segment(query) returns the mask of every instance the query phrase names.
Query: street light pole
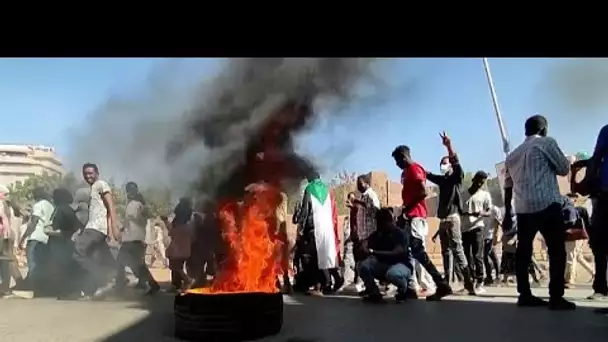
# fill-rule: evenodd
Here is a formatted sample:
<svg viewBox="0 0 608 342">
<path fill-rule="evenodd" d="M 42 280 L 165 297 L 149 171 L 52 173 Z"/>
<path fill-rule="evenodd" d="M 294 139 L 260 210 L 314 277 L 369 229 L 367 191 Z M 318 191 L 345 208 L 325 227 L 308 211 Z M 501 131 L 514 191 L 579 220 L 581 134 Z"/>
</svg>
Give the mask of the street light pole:
<svg viewBox="0 0 608 342">
<path fill-rule="evenodd" d="M 486 74 L 488 84 L 497 121 L 502 140 L 503 146 L 503 151 L 507 156 L 510 152 L 510 146 L 506 131 L 500 110 L 497 99 L 497 97 L 492 77 L 489 64 L 487 58 L 483 58 L 484 69 Z"/>
</svg>

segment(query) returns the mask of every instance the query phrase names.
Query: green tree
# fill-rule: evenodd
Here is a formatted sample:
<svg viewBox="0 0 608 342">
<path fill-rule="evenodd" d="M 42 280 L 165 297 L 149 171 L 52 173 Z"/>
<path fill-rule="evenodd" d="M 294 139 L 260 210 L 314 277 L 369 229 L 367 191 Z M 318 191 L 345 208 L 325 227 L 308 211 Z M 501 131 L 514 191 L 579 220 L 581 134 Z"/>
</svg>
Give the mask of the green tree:
<svg viewBox="0 0 608 342">
<path fill-rule="evenodd" d="M 40 175 L 32 175 L 23 181 L 19 181 L 13 184 L 8 186 L 10 198 L 17 207 L 27 209 L 33 205 L 33 190 L 37 187 L 43 187 L 50 195 L 56 188 L 65 188 L 74 193 L 77 189 L 89 186 L 82 180 L 78 180 L 73 173 L 68 173 L 64 176 L 54 175 L 44 173 Z M 160 187 L 148 187 L 141 190 L 142 194 L 146 200 L 149 214 L 153 217 L 160 215 L 167 215 L 171 210 L 171 193 L 168 188 Z M 117 213 L 122 220 L 124 217 L 124 213 L 127 201 L 124 186 L 119 186 L 111 180 L 108 183 L 111 187 Z"/>
<path fill-rule="evenodd" d="M 147 187 L 142 190 L 142 194 L 146 200 L 147 208 L 148 212 L 151 217 L 156 217 L 164 215 L 168 215 L 172 210 L 171 192 L 169 188 L 165 187 Z"/>
</svg>

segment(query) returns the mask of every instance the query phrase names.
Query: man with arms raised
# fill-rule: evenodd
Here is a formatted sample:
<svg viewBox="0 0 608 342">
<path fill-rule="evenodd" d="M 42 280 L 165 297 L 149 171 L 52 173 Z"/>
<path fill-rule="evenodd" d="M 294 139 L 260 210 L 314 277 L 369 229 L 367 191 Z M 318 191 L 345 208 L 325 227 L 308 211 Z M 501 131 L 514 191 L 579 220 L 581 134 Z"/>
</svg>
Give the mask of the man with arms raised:
<svg viewBox="0 0 608 342">
<path fill-rule="evenodd" d="M 87 273 L 87 278 L 91 283 L 85 285 L 85 293 L 94 292 L 95 297 L 104 296 L 113 286 L 113 275 L 110 271 L 116 271 L 117 267 L 106 267 L 107 261 L 113 260 L 106 240 L 118 241 L 119 236 L 114 201 L 111 193 L 111 189 L 107 182 L 99 179 L 99 172 L 97 164 L 85 163 L 82 168 L 84 180 L 90 185 L 89 213 L 87 222 L 82 232 L 75 241 L 75 247 L 74 258 Z"/>
<path fill-rule="evenodd" d="M 459 161 L 458 157 L 453 148 L 451 140 L 444 131 L 440 136 L 443 144 L 447 148 L 448 156 L 442 158 L 440 162 L 440 167 L 441 175 L 436 175 L 431 173 L 427 173 L 428 180 L 436 184 L 439 188 L 439 199 L 437 215 L 440 220 L 438 233 L 440 238 L 444 269 L 444 274 L 447 282 L 449 283 L 452 272 L 450 266 L 451 256 L 454 256 L 454 264 L 456 267 L 456 272 L 461 272 L 463 277 L 465 288 L 470 294 L 474 294 L 474 289 L 472 279 L 463 247 L 461 228 L 461 214 L 463 211 L 463 200 L 461 194 L 461 188 L 464 177 L 464 173 Z"/>
<path fill-rule="evenodd" d="M 575 310 L 575 304 L 564 299 L 564 278 L 566 261 L 565 240 L 565 224 L 562 214 L 562 197 L 558 185 L 557 176 L 567 176 L 571 165 L 554 138 L 547 137 L 548 127 L 547 119 L 540 115 L 535 115 L 525 120 L 525 141 L 507 156 L 505 163 L 505 217 L 503 221 L 503 229 L 510 232 L 512 225 L 513 201 L 517 215 L 518 231 L 517 229 L 518 240 L 516 252 L 516 267 L 517 289 L 519 293 L 518 306 L 544 306 L 548 303 L 532 294 L 528 276 L 528 269 L 532 259 L 533 241 L 539 231 L 546 242 L 550 265 L 549 308 L 555 310 Z"/>
<path fill-rule="evenodd" d="M 432 277 L 437 287 L 436 292 L 432 295 L 427 297 L 427 300 L 438 300 L 452 293 L 452 289 L 441 275 L 426 253 L 423 240 L 428 233 L 426 197 L 426 172 L 421 165 L 413 161 L 410 154 L 410 148 L 404 145 L 397 146 L 392 154 L 396 164 L 399 168 L 403 170 L 402 175 L 402 212 L 398 220 L 398 224 L 401 228 L 406 230 L 406 234 L 411 234 L 410 243 L 410 248 L 413 258 L 420 263 Z"/>
</svg>

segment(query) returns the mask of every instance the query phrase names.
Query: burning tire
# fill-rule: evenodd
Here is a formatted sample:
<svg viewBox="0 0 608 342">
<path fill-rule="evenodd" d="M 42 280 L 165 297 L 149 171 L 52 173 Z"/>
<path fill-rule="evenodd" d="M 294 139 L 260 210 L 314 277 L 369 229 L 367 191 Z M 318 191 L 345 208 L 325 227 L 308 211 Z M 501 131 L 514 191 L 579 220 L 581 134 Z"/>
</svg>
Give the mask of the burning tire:
<svg viewBox="0 0 608 342">
<path fill-rule="evenodd" d="M 176 296 L 174 301 L 175 321 L 175 334 L 177 338 L 193 341 L 223 341 L 227 342 L 251 340 L 277 334 L 281 330 L 283 321 L 283 298 L 281 293 L 233 293 L 211 294 L 195 294 L 189 293 Z"/>
</svg>

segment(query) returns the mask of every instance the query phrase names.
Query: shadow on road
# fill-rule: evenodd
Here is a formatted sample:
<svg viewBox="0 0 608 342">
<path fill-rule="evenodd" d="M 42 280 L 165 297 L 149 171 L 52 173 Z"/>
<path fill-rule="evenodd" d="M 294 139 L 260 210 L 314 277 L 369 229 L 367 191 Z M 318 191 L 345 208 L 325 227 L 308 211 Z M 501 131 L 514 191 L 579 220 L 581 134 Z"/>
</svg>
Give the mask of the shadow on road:
<svg viewBox="0 0 608 342">
<path fill-rule="evenodd" d="M 608 317 L 592 313 L 590 308 L 581 307 L 571 312 L 553 312 L 543 308 L 518 308 L 514 303 L 492 302 L 480 297 L 470 301 L 460 298 L 438 302 L 428 302 L 419 300 L 398 304 L 391 301 L 383 305 L 371 305 L 362 303 L 359 298 L 345 297 L 333 297 L 317 298 L 302 296 L 291 296 L 285 298 L 284 325 L 281 334 L 262 341 L 289 342 L 331 342 L 384 341 L 391 342 L 411 339 L 428 342 L 461 339 L 468 342 L 494 342 L 519 340 L 523 341 L 548 342 L 575 340 L 590 342 L 605 341 L 608 334 Z M 150 312 L 145 319 L 103 340 L 109 342 L 117 342 L 141 340 L 158 341 L 178 341 L 173 338 L 173 295 L 161 294 L 133 304 Z"/>
</svg>

